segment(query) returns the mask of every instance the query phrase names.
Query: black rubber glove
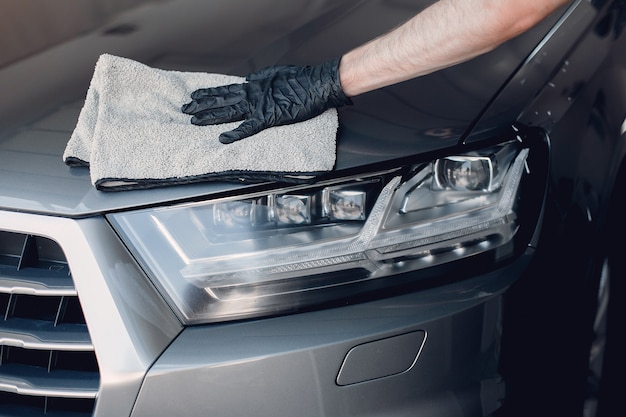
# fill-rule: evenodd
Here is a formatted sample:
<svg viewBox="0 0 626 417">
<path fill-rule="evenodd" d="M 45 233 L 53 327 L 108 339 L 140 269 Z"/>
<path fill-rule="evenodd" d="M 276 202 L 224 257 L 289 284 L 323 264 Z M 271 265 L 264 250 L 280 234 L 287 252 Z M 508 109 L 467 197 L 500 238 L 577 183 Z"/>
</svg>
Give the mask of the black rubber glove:
<svg viewBox="0 0 626 417">
<path fill-rule="evenodd" d="M 182 106 L 183 113 L 192 114 L 191 123 L 197 125 L 210 125 L 244 120 L 235 130 L 222 133 L 219 138 L 221 143 L 231 143 L 255 134 L 269 127 L 289 124 L 306 120 L 316 116 L 331 108 L 352 104 L 351 100 L 342 91 L 339 79 L 338 70 L 340 58 L 336 58 L 322 64 L 314 66 L 273 66 L 248 75 L 245 83 L 196 90 L 191 95 L 192 101 Z"/>
</svg>

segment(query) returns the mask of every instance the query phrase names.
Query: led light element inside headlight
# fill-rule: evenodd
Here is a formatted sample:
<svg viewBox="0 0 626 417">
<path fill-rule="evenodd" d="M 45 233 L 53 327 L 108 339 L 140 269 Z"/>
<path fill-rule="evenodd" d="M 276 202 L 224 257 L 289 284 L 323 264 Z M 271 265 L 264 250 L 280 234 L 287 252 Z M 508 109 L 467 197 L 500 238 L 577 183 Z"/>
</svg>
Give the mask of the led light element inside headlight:
<svg viewBox="0 0 626 417">
<path fill-rule="evenodd" d="M 277 223 L 287 225 L 291 224 L 298 225 L 309 224 L 311 221 L 311 196 L 305 195 L 279 195 L 277 196 L 271 196 L 274 204 L 270 206 L 269 213 Z"/>
<path fill-rule="evenodd" d="M 491 157 L 444 157 L 437 161 L 435 170 L 438 174 L 436 178 L 442 188 L 448 187 L 457 191 L 470 190 L 488 190 L 491 186 L 491 181 L 493 178 L 493 170 Z"/>
<path fill-rule="evenodd" d="M 515 204 L 528 152 L 515 141 L 469 154 L 450 156 L 416 166 L 409 170 L 397 169 L 361 177 L 351 177 L 313 186 L 296 186 L 260 194 L 110 215 L 109 219 L 186 324 L 270 314 L 336 298 L 338 293 L 356 283 L 363 289 L 366 283 L 386 279 L 392 282 L 392 276 L 455 260 L 500 247 L 511 240 L 517 228 Z"/>
</svg>

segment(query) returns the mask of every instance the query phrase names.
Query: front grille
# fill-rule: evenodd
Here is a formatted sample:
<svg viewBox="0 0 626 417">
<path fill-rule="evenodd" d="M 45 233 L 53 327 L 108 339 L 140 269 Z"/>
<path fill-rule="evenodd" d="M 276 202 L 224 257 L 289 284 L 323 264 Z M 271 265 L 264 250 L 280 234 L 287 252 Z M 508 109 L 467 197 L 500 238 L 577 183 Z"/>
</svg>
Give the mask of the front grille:
<svg viewBox="0 0 626 417">
<path fill-rule="evenodd" d="M 77 416 L 92 416 L 99 385 L 99 373 L 95 354 L 66 259 L 60 247 L 52 240 L 42 237 L 4 231 L 0 232 L 0 416 Z"/>
</svg>

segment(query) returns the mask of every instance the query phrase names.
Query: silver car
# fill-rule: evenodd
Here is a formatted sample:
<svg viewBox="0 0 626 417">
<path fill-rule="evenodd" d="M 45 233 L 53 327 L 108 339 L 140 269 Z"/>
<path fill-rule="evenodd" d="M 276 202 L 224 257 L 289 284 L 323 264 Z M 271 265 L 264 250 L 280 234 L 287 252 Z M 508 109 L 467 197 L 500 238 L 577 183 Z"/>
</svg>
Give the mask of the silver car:
<svg viewBox="0 0 626 417">
<path fill-rule="evenodd" d="M 406 416 L 624 415 L 617 386 L 624 369 L 616 320 L 623 312 L 624 159 L 626 138 L 626 6 L 623 0 L 576 0 L 524 34 L 467 63 L 357 97 L 353 105 L 339 110 L 335 167 L 300 183 L 275 179 L 258 182 L 208 178 L 165 186 L 148 182 L 132 189 L 100 190 L 92 184 L 89 167 L 66 166 L 62 157 L 83 107 L 96 62 L 103 53 L 119 56 L 162 70 L 242 75 L 272 64 L 314 64 L 336 56 L 392 28 L 431 4 L 433 0 L 232 0 L 56 1 L 0 4 L 0 400 L 1 416 L 186 417 L 228 416 L 289 417 Z"/>
</svg>

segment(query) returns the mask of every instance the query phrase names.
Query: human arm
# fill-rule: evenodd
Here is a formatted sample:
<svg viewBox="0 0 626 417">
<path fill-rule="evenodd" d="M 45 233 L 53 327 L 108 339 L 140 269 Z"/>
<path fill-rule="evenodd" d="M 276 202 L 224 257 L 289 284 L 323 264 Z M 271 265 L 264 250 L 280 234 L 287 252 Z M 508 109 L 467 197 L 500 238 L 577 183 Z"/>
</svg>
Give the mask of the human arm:
<svg viewBox="0 0 626 417">
<path fill-rule="evenodd" d="M 446 68 L 480 55 L 527 30 L 570 0 L 439 0 L 396 29 L 348 52 L 343 56 L 315 66 L 282 66 L 270 67 L 249 75 L 246 83 L 197 90 L 192 95 L 192 101 L 181 108 L 183 112 L 193 115 L 191 122 L 198 125 L 215 124 L 236 121 L 243 121 L 236 129 L 219 135 L 221 143 L 230 143 L 255 134 L 266 128 L 302 121 L 317 116 L 327 109 L 351 104 L 350 97 Z"/>
<path fill-rule="evenodd" d="M 571 0 L 440 0 L 392 31 L 358 47 L 343 55 L 339 69 L 341 86 L 345 94 L 350 97 L 430 73 L 468 60 L 491 50 L 499 45 L 531 28 L 559 7 L 566 4 Z"/>
</svg>

